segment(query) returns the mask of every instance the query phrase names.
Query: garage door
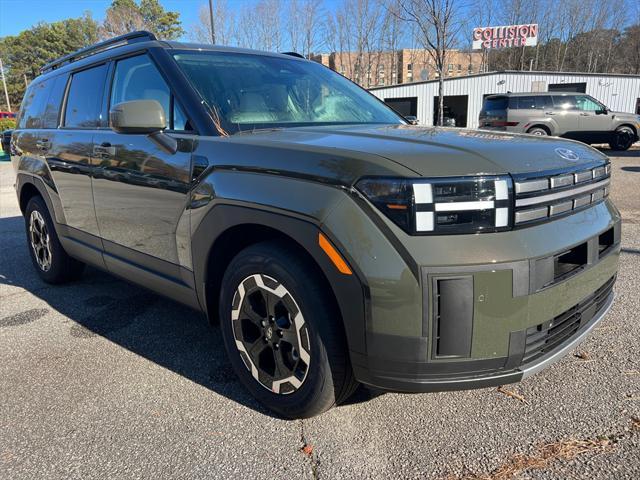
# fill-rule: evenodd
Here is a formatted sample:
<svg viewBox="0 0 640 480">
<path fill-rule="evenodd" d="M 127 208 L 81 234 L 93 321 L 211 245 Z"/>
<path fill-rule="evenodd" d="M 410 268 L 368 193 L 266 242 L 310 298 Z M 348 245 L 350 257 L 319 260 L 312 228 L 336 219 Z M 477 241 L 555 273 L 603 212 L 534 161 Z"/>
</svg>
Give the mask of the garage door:
<svg viewBox="0 0 640 480">
<path fill-rule="evenodd" d="M 384 101 L 386 104 L 392 108 L 401 115 L 406 116 L 417 116 L 417 97 L 407 97 L 405 98 L 385 98 Z"/>
<path fill-rule="evenodd" d="M 586 83 L 560 83 L 558 84 L 549 84 L 548 91 L 553 92 L 573 92 L 586 93 Z"/>
</svg>

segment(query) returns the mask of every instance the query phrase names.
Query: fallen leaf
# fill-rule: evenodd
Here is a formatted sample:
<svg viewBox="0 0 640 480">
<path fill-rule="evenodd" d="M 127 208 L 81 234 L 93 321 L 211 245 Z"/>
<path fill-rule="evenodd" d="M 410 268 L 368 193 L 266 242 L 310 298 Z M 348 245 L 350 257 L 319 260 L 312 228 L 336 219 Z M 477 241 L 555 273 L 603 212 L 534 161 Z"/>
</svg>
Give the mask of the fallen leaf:
<svg viewBox="0 0 640 480">
<path fill-rule="evenodd" d="M 640 430 L 640 418 L 632 416 L 631 418 L 632 424 L 632 429 L 635 430 Z"/>
<path fill-rule="evenodd" d="M 305 444 L 300 450 L 300 451 L 308 456 L 311 456 L 313 452 L 313 446 L 309 444 Z"/>
<path fill-rule="evenodd" d="M 590 358 L 588 354 L 585 352 L 576 352 L 574 355 L 575 357 L 583 360 L 587 360 Z"/>
<path fill-rule="evenodd" d="M 497 391 L 507 396 L 515 399 L 523 403 L 526 403 L 525 397 L 517 393 L 510 390 L 505 389 L 502 385 L 497 388 Z"/>
</svg>

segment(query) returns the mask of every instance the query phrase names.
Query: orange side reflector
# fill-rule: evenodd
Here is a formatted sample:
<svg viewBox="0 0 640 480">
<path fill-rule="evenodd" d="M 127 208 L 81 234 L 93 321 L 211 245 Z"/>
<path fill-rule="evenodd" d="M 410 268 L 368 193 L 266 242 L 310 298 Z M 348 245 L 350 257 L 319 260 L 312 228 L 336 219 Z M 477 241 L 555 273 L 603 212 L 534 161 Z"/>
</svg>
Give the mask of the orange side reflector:
<svg viewBox="0 0 640 480">
<path fill-rule="evenodd" d="M 407 206 L 406 205 L 392 204 L 387 204 L 387 206 L 389 209 L 396 210 L 407 210 Z"/>
<path fill-rule="evenodd" d="M 319 233 L 318 238 L 319 244 L 322 249 L 329 258 L 340 272 L 347 275 L 351 275 L 352 271 L 337 251 L 331 244 L 327 238 L 321 233 Z"/>
</svg>

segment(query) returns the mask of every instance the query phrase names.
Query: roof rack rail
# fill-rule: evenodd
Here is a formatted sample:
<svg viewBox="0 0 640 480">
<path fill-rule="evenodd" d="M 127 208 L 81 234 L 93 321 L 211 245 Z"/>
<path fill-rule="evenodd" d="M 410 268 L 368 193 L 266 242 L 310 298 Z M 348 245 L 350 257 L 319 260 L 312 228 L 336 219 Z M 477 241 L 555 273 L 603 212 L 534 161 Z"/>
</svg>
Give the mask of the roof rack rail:
<svg viewBox="0 0 640 480">
<path fill-rule="evenodd" d="M 55 69 L 65 64 L 73 62 L 85 57 L 99 53 L 108 49 L 141 41 L 150 41 L 157 40 L 156 36 L 152 33 L 147 31 L 136 31 L 114 37 L 109 39 L 81 49 L 67 55 L 61 57 L 47 64 L 40 69 L 40 73 L 44 73 Z"/>
<path fill-rule="evenodd" d="M 281 54 L 286 55 L 287 55 L 299 58 L 306 59 L 302 54 L 296 52 L 290 51 L 288 52 L 281 52 Z"/>
</svg>

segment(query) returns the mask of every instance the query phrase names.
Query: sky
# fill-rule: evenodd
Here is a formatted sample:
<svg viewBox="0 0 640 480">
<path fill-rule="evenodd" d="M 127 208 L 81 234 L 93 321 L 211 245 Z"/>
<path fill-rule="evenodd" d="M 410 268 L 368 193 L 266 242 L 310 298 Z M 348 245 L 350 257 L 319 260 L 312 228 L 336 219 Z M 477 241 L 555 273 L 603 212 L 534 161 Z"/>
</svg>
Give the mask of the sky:
<svg viewBox="0 0 640 480">
<path fill-rule="evenodd" d="M 41 21 L 52 22 L 80 16 L 85 11 L 90 11 L 94 19 L 100 21 L 104 19 L 104 13 L 111 3 L 111 0 L 0 0 L 0 36 L 15 35 Z M 166 10 L 176 11 L 180 12 L 180 18 L 184 29 L 188 31 L 192 25 L 198 22 L 198 13 L 201 5 L 208 5 L 208 0 L 161 0 L 160 2 Z M 228 5 L 235 9 L 239 9 L 244 5 L 254 3 L 255 0 L 228 0 Z M 324 0 L 325 8 L 330 10 L 335 7 L 337 0 Z"/>
</svg>

